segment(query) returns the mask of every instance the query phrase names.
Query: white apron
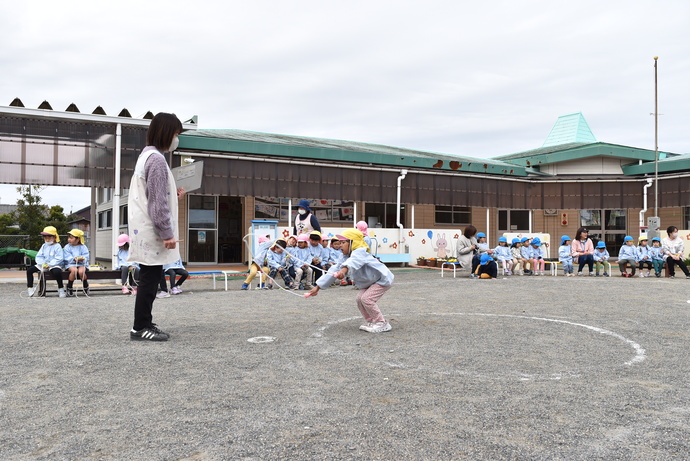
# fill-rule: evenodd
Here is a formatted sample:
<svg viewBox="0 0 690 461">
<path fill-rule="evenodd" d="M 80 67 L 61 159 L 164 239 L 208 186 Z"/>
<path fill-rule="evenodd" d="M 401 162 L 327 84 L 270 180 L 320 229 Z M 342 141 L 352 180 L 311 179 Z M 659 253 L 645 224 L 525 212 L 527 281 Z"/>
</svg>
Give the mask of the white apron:
<svg viewBox="0 0 690 461">
<path fill-rule="evenodd" d="M 153 223 L 148 214 L 148 198 L 146 193 L 145 164 L 151 154 L 158 153 L 156 149 L 152 149 L 140 154 L 136 164 L 130 185 L 128 205 L 128 217 L 130 244 L 130 248 L 128 261 L 150 266 L 170 264 L 180 259 L 179 246 L 174 249 L 166 249 L 162 238 L 157 234 Z M 172 226 L 175 239 L 179 241 L 177 188 L 172 173 L 168 167 L 168 203 L 172 217 Z"/>
</svg>

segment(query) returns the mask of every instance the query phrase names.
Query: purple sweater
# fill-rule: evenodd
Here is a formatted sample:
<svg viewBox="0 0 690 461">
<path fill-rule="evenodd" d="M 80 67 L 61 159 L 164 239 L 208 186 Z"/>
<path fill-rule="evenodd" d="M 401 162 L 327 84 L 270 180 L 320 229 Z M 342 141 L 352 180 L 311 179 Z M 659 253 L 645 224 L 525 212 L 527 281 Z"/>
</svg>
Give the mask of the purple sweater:
<svg viewBox="0 0 690 461">
<path fill-rule="evenodd" d="M 162 239 L 169 239 L 174 237 L 172 218 L 172 214 L 169 205 L 168 166 L 165 157 L 159 153 L 153 153 L 147 160 L 145 166 L 146 192 L 148 200 L 148 214 L 152 221 L 157 232 Z M 147 146 L 144 151 L 155 149 L 153 146 Z"/>
</svg>

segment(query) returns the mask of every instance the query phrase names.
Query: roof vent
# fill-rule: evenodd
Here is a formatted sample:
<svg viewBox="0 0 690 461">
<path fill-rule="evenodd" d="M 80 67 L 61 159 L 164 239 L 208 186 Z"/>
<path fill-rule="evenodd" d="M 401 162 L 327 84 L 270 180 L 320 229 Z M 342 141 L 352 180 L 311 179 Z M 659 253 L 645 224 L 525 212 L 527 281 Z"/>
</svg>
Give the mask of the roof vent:
<svg viewBox="0 0 690 461">
<path fill-rule="evenodd" d="M 74 112 L 78 113 L 80 112 L 76 104 L 72 103 L 67 107 L 68 108 L 64 111 L 69 112 Z"/>
<path fill-rule="evenodd" d="M 125 108 L 123 108 L 121 112 L 120 112 L 118 116 L 121 117 L 126 117 L 131 118 L 131 115 L 129 111 Z"/>
<path fill-rule="evenodd" d="M 44 100 L 38 107 L 38 109 L 51 110 L 53 110 L 51 106 L 48 101 Z"/>
<path fill-rule="evenodd" d="M 107 115 L 104 110 L 101 106 L 98 106 L 92 113 L 92 114 L 97 115 Z"/>
<path fill-rule="evenodd" d="M 18 97 L 14 99 L 10 104 L 11 107 L 25 107 L 21 100 Z"/>
<path fill-rule="evenodd" d="M 198 123 L 198 116 L 196 115 L 195 114 L 192 118 L 184 122 L 184 124 L 192 124 L 197 125 Z"/>
<path fill-rule="evenodd" d="M 143 119 L 150 120 L 152 120 L 154 118 L 154 114 L 150 111 L 147 111 L 145 115 L 144 114 Z"/>
</svg>

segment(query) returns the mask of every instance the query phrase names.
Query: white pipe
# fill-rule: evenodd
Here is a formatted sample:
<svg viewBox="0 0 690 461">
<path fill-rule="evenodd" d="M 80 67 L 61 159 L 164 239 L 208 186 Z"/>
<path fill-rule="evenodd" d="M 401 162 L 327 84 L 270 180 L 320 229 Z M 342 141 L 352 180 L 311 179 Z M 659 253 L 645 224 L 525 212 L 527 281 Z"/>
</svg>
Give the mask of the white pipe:
<svg viewBox="0 0 690 461">
<path fill-rule="evenodd" d="M 289 228 L 294 227 L 294 221 L 292 215 L 292 199 L 288 199 L 288 230 L 291 234 L 292 231 Z"/>
<path fill-rule="evenodd" d="M 117 239 L 119 235 L 120 225 L 120 189 L 121 179 L 120 175 L 121 169 L 121 145 L 122 125 L 119 123 L 116 124 L 115 149 L 115 172 L 114 183 L 112 216 L 111 229 L 111 242 L 112 268 L 117 267 L 117 256 L 118 252 Z"/>
<path fill-rule="evenodd" d="M 358 222 L 357 205 L 357 201 L 353 201 L 353 227 L 356 227 L 356 223 Z"/>
<path fill-rule="evenodd" d="M 528 231 L 531 235 L 532 231 L 532 210 L 528 210 L 529 214 L 528 219 L 529 223 L 529 227 Z"/>
<path fill-rule="evenodd" d="M 411 206 L 411 224 L 410 228 L 413 229 L 415 228 L 415 206 L 413 203 Z"/>
<path fill-rule="evenodd" d="M 639 214 L 639 225 L 641 230 L 645 225 L 644 220 L 644 216 L 648 208 L 647 195 L 647 189 L 653 185 L 654 181 L 651 179 L 647 179 L 647 183 L 643 187 L 643 207 Z"/>
<path fill-rule="evenodd" d="M 403 253 L 403 247 L 402 243 L 403 239 L 403 231 L 404 227 L 401 221 L 401 182 L 406 176 L 408 172 L 407 170 L 401 170 L 399 175 L 397 179 L 397 196 L 396 219 L 396 224 L 399 229 L 399 235 L 398 242 L 399 246 L 398 251 L 399 253 Z"/>
<path fill-rule="evenodd" d="M 486 213 L 486 230 L 487 240 L 485 241 L 490 242 L 490 237 L 489 224 L 490 212 L 489 208 L 487 206 Z"/>
</svg>

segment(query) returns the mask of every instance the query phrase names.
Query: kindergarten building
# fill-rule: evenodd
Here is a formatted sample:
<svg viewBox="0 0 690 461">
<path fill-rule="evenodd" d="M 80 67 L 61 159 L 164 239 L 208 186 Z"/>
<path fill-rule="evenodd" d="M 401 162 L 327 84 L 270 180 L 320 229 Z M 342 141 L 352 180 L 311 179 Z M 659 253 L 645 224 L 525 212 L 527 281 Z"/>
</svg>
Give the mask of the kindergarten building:
<svg viewBox="0 0 690 461">
<path fill-rule="evenodd" d="M 491 245 L 503 234 L 548 234 L 554 242 L 564 233 L 573 237 L 577 228 L 585 225 L 596 240 L 604 240 L 612 254 L 617 252 L 625 235 L 637 236 L 654 212 L 654 172 L 658 164 L 658 209 L 662 230 L 672 224 L 683 230 L 690 227 L 690 197 L 687 193 L 690 174 L 690 154 L 660 153 L 657 163 L 655 151 L 597 141 L 580 113 L 560 117 L 542 146 L 525 152 L 484 159 L 354 142 L 232 130 L 197 130 L 196 119 L 186 121 L 179 147 L 170 157 L 172 167 L 203 161 L 202 184 L 179 201 L 181 252 L 187 264 L 215 264 L 238 263 L 249 260 L 243 240 L 255 221 L 276 221 L 278 235 L 290 234 L 298 200 L 308 199 L 327 236 L 360 220 L 367 221 L 376 238 L 378 255 L 401 255 L 387 258 L 392 261 L 454 254 L 456 239 L 469 223 L 488 234 Z M 93 189 L 92 226 L 97 258 L 106 261 L 112 259 L 112 242 L 120 232 L 127 232 L 127 190 L 136 159 L 144 143 L 147 120 L 102 115 L 0 107 L 0 182 L 20 184 L 84 185 Z M 24 163 L 44 163 L 40 175 L 31 176 Z M 120 126 L 120 158 L 114 162 L 117 140 L 116 126 Z M 116 213 L 112 201 L 118 194 L 119 207 Z"/>
</svg>

